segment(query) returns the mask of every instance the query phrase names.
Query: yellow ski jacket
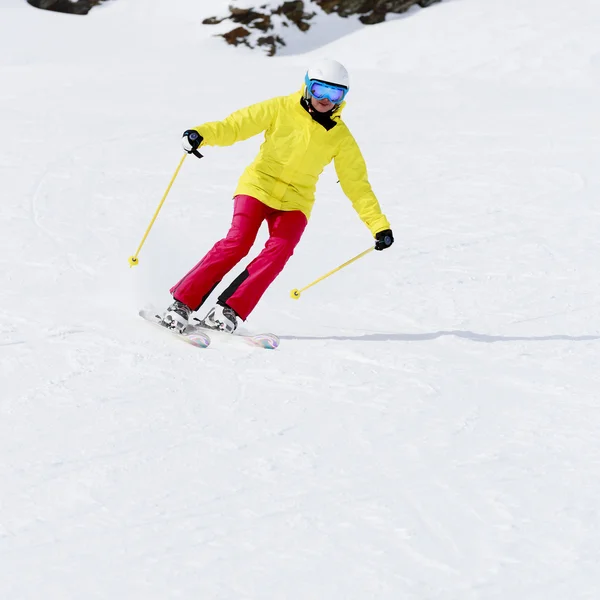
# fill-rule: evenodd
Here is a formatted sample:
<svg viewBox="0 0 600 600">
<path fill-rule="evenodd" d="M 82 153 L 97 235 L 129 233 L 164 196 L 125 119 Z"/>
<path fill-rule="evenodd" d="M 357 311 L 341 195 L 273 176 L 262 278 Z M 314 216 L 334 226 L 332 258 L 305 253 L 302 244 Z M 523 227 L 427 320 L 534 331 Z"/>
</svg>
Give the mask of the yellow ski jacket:
<svg viewBox="0 0 600 600">
<path fill-rule="evenodd" d="M 239 181 L 235 193 L 252 196 L 273 208 L 284 211 L 301 210 L 309 219 L 315 199 L 315 192 L 317 181 L 325 166 L 333 160 L 341 186 L 361 219 L 374 235 L 391 227 L 382 211 L 369 183 L 365 161 L 355 140 L 340 116 L 341 108 L 332 116 L 335 126 L 328 130 L 321 124 L 315 121 L 300 103 L 302 91 L 290 95 L 273 98 L 236 111 L 222 121 L 206 123 L 195 128 L 203 138 L 202 145 L 215 146 L 227 146 L 249 138 L 264 131 L 265 137 L 255 161 L 246 168 Z"/>
</svg>

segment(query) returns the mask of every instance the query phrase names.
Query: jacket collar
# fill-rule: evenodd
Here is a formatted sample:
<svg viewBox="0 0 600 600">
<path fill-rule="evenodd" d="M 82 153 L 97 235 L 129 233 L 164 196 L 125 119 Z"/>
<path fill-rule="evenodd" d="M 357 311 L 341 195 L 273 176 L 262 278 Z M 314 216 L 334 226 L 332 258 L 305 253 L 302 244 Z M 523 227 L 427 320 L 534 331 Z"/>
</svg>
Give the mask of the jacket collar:
<svg viewBox="0 0 600 600">
<path fill-rule="evenodd" d="M 331 111 L 324 113 L 320 113 L 313 109 L 309 101 L 305 97 L 303 89 L 300 98 L 300 104 L 305 111 L 310 115 L 313 120 L 322 126 L 328 131 L 329 131 L 335 127 L 340 119 L 341 113 L 345 105 L 345 101 Z"/>
</svg>

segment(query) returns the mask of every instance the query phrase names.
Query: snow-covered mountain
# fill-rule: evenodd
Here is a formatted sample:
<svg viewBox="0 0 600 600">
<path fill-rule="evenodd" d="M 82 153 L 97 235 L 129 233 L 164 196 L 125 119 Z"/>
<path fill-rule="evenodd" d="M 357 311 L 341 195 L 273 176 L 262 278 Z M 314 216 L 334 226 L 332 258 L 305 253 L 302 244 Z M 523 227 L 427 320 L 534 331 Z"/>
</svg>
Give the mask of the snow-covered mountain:
<svg viewBox="0 0 600 600">
<path fill-rule="evenodd" d="M 19 600 L 140 599 L 240 599 L 591 600 L 598 596 L 600 461 L 600 303 L 596 259 L 600 245 L 600 123 L 597 117 L 600 86 L 600 5 L 580 0 L 576 9 L 556 0 L 449 0 L 393 21 L 287 47 L 290 54 L 270 59 L 246 49 L 228 47 L 198 22 L 226 8 L 227 2 L 125 0 L 97 7 L 85 18 L 34 10 L 21 0 L 0 1 L 0 598 Z M 369 247 L 373 240 L 338 187 L 332 167 L 323 174 L 311 223 L 293 258 L 246 324 L 249 330 L 278 332 L 283 343 L 273 352 L 215 342 L 208 350 L 196 350 L 148 327 L 137 315 L 139 307 L 168 305 L 170 288 L 227 229 L 236 180 L 259 146 L 259 138 L 186 160 L 133 270 L 128 265 L 180 159 L 182 130 L 256 101 L 300 89 L 307 64 L 323 55 L 345 62 L 353 78 L 344 115 L 369 164 L 371 182 L 392 225 L 397 242 L 389 251 L 370 254 L 291 301 L 288 291 L 305 285 Z M 258 252 L 267 235 L 262 232 L 249 259 Z"/>
</svg>

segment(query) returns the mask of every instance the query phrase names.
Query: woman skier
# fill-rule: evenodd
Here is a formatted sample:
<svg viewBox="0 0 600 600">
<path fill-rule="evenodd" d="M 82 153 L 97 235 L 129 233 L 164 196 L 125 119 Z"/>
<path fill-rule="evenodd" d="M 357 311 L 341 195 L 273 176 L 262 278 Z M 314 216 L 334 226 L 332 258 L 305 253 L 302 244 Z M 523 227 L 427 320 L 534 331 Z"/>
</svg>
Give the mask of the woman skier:
<svg viewBox="0 0 600 600">
<path fill-rule="evenodd" d="M 394 241 L 389 222 L 383 213 L 369 183 L 365 162 L 357 144 L 341 117 L 345 97 L 349 89 L 349 75 L 343 65 L 333 60 L 324 60 L 307 69 L 303 91 L 264 101 L 235 112 L 222 121 L 206 123 L 184 132 L 182 142 L 185 152 L 197 154 L 200 146 L 228 146 L 265 131 L 264 141 L 257 156 L 241 177 L 234 195 L 234 207 L 231 227 L 225 238 L 217 242 L 201 261 L 170 290 L 174 300 L 161 321 L 164 326 L 183 332 L 187 326 L 191 313 L 197 311 L 221 280 L 250 251 L 263 220 L 267 220 L 269 237 L 262 251 L 226 289 L 204 319 L 206 327 L 233 333 L 238 325 L 238 317 L 245 321 L 266 290 L 287 263 L 302 235 L 313 207 L 316 183 L 325 166 L 333 160 L 340 184 L 359 216 L 375 237 L 375 250 L 388 249 Z"/>
</svg>

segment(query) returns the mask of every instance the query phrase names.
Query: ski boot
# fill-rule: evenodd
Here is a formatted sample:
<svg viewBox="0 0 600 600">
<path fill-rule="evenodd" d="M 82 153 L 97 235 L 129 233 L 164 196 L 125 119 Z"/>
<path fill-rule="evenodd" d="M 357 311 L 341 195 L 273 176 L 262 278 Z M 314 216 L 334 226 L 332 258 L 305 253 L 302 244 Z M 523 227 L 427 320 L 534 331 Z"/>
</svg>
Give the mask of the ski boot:
<svg viewBox="0 0 600 600">
<path fill-rule="evenodd" d="M 212 308 L 202 322 L 205 327 L 216 330 L 232 333 L 236 330 L 238 324 L 237 321 L 237 315 L 233 309 L 226 305 L 217 305 Z"/>
<path fill-rule="evenodd" d="M 160 324 L 179 333 L 183 333 L 187 327 L 189 322 L 189 318 L 193 310 L 180 301 L 174 300 L 165 313 Z"/>
</svg>

